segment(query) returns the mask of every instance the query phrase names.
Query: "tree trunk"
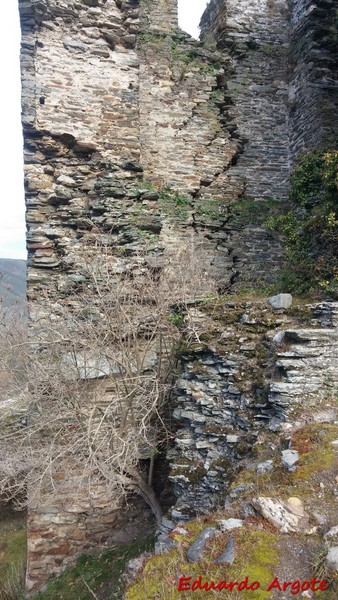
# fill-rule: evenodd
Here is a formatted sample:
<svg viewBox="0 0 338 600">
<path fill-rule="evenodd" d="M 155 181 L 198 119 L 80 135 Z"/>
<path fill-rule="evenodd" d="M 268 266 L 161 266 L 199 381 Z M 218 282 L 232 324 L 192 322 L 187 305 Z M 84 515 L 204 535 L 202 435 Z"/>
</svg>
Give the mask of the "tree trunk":
<svg viewBox="0 0 338 600">
<path fill-rule="evenodd" d="M 133 469 L 130 469 L 129 472 L 135 483 L 135 487 L 138 492 L 143 498 L 151 509 L 155 517 L 157 525 L 161 524 L 163 513 L 162 509 L 153 489 L 148 484 L 143 478 L 140 473 Z"/>
</svg>

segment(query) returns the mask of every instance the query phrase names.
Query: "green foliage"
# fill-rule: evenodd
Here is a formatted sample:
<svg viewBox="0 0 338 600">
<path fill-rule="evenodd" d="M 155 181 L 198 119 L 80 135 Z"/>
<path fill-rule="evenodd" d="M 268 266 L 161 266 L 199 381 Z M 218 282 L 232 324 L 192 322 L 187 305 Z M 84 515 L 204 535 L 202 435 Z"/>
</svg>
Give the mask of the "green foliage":
<svg viewBox="0 0 338 600">
<path fill-rule="evenodd" d="M 160 199 L 159 203 L 163 211 L 167 216 L 171 217 L 180 222 L 186 221 L 188 214 L 188 209 L 190 208 L 191 198 L 184 196 L 178 191 L 169 186 L 164 186 L 160 192 Z"/>
<path fill-rule="evenodd" d="M 242 198 L 230 205 L 231 214 L 230 215 L 230 222 L 237 221 L 242 225 L 255 225 L 262 226 L 266 224 L 267 220 L 279 213 L 281 209 L 281 203 L 274 199 L 270 198 L 258 200 L 254 200 L 247 198 Z"/>
<path fill-rule="evenodd" d="M 196 206 L 196 213 L 203 216 L 207 217 L 211 219 L 218 219 L 220 215 L 220 211 L 221 207 L 220 203 L 216 200 L 210 199 L 204 199 L 202 198 Z"/>
<path fill-rule="evenodd" d="M 211 101 L 215 102 L 217 104 L 223 104 L 224 102 L 224 95 L 225 97 L 224 91 L 220 89 L 217 89 L 211 92 L 209 97 Z"/>
<path fill-rule="evenodd" d="M 314 151 L 314 152 L 307 154 L 302 158 L 291 177 L 291 186 L 290 199 L 296 204 L 303 206 L 308 202 L 309 198 L 313 197 L 321 193 L 323 186 L 323 177 L 325 173 L 325 162 L 324 153 L 319 150 Z"/>
<path fill-rule="evenodd" d="M 153 33 L 145 31 L 139 33 L 138 38 L 138 45 L 141 46 L 151 43 L 158 43 L 162 41 L 163 39 L 163 35 L 161 34 Z"/>
<path fill-rule="evenodd" d="M 146 550 L 150 550 L 154 541 L 149 539 L 144 541 L 132 543 L 119 548 L 109 549 L 105 551 L 99 556 L 85 556 L 80 557 L 75 567 L 67 569 L 58 577 L 52 578 L 48 584 L 46 590 L 34 598 L 41 600 L 92 600 L 94 596 L 101 600 L 117 600 L 122 598 L 125 585 L 122 578 L 126 563 L 132 558 L 136 557 Z"/>
<path fill-rule="evenodd" d="M 155 192 L 156 190 L 155 186 L 150 182 L 145 180 L 142 180 L 138 186 L 133 189 L 133 193 L 139 194 L 141 192 L 145 190 L 149 190 L 151 192 Z"/>
<path fill-rule="evenodd" d="M 173 325 L 177 327 L 181 327 L 184 323 L 184 315 L 180 312 L 175 312 L 168 316 L 168 321 Z"/>
<path fill-rule="evenodd" d="M 180 80 L 182 80 L 188 71 L 192 69 L 199 75 L 208 75 L 206 74 L 215 75 L 219 71 L 222 66 L 219 61 L 210 62 L 195 48 L 191 48 L 187 49 L 179 43 L 181 41 L 173 38 L 171 40 L 171 69 L 179 68 L 181 72 L 180 75 Z"/>
<path fill-rule="evenodd" d="M 208 50 L 215 51 L 217 48 L 217 40 L 214 34 L 210 32 L 204 34 L 202 41 L 204 47 Z"/>
<path fill-rule="evenodd" d="M 290 206 L 289 211 L 282 215 L 268 219 L 267 226 L 279 231 L 284 235 L 287 255 L 287 267 L 284 271 L 281 280 L 281 287 L 297 293 L 322 291 L 331 295 L 337 296 L 338 292 L 338 151 L 316 150 L 303 156 L 291 177 Z"/>
</svg>

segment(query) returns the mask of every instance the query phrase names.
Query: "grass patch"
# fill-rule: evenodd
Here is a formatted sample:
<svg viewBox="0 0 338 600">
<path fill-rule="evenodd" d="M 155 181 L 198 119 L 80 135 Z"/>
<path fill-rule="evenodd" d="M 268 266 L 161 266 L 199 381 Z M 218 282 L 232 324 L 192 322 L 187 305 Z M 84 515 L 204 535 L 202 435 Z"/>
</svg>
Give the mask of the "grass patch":
<svg viewBox="0 0 338 600">
<path fill-rule="evenodd" d="M 27 553 L 27 543 L 26 520 L 25 514 L 16 512 L 8 508 L 1 509 L 0 526 L 0 600 L 19 600 L 23 595 L 23 591 Z"/>
<path fill-rule="evenodd" d="M 338 427 L 333 425 L 316 424 L 299 429 L 293 436 L 293 448 L 297 450 L 301 455 L 297 469 L 293 476 L 295 482 L 303 481 L 307 484 L 317 473 L 330 470 L 337 464 L 337 458 L 334 451 L 334 447 L 331 442 L 338 438 Z"/>
<path fill-rule="evenodd" d="M 144 552 L 152 549 L 153 545 L 153 539 L 147 539 L 123 546 L 119 548 L 107 549 L 100 556 L 85 555 L 81 556 L 78 560 L 75 567 L 65 570 L 61 575 L 50 580 L 45 591 L 33 597 L 37 600 L 93 600 L 93 592 L 99 600 L 119 600 L 123 598 L 125 583 L 122 577 L 127 562 L 131 559 L 138 556 Z"/>
<path fill-rule="evenodd" d="M 338 426 L 326 424 L 311 424 L 296 431 L 292 438 L 292 449 L 297 450 L 300 456 L 295 472 L 289 472 L 281 465 L 280 448 L 276 451 L 273 469 L 267 473 L 257 474 L 255 468 L 245 468 L 239 472 L 230 487 L 230 491 L 240 485 L 253 483 L 260 495 L 278 497 L 285 500 L 291 496 L 298 496 L 304 500 L 308 500 L 312 497 L 314 489 L 318 489 L 318 482 L 322 475 L 329 472 L 337 465 L 337 458 L 332 441 L 338 438 Z M 265 445 L 261 447 L 257 446 L 253 448 L 256 458 L 262 462 L 272 457 L 270 452 L 266 453 Z M 243 499 L 252 497 L 252 489 L 248 489 L 241 497 Z"/>
</svg>

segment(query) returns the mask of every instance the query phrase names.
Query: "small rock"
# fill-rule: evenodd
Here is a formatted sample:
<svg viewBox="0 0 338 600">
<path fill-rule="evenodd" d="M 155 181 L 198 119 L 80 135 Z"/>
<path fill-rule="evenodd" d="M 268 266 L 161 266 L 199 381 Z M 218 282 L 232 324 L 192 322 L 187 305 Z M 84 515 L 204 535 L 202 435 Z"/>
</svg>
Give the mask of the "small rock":
<svg viewBox="0 0 338 600">
<path fill-rule="evenodd" d="M 235 556 L 235 552 L 234 541 L 232 537 L 231 536 L 223 552 L 214 562 L 216 564 L 231 564 L 234 562 Z"/>
<path fill-rule="evenodd" d="M 173 518 L 174 519 L 186 521 L 190 520 L 191 517 L 188 515 L 186 515 L 180 511 L 175 509 L 171 509 L 171 514 Z"/>
<path fill-rule="evenodd" d="M 75 187 L 77 184 L 75 180 L 73 178 L 66 175 L 60 175 L 57 179 L 56 181 L 58 184 L 70 187 Z"/>
<path fill-rule="evenodd" d="M 177 527 L 174 528 L 171 533 L 174 535 L 187 535 L 188 533 L 186 529 L 177 526 Z"/>
<path fill-rule="evenodd" d="M 327 517 L 324 515 L 320 513 L 314 511 L 312 514 L 313 519 L 319 524 L 317 525 L 325 525 L 327 521 Z"/>
<path fill-rule="evenodd" d="M 269 427 L 268 425 L 269 430 L 275 432 L 280 431 L 283 425 L 283 423 L 280 419 L 273 417 L 269 422 Z"/>
<path fill-rule="evenodd" d="M 278 333 L 273 336 L 272 341 L 275 343 L 281 343 L 283 341 L 285 334 L 285 332 L 283 331 L 279 331 Z"/>
<path fill-rule="evenodd" d="M 66 49 L 71 50 L 79 50 L 83 52 L 87 50 L 87 46 L 81 42 L 73 39 L 68 38 L 63 40 L 63 44 Z"/>
<path fill-rule="evenodd" d="M 153 192 L 148 190 L 142 195 L 142 199 L 145 199 L 155 201 L 159 199 L 159 193 L 155 192 Z"/>
<path fill-rule="evenodd" d="M 227 443 L 233 444 L 231 443 L 237 443 L 239 439 L 239 436 L 235 435 L 227 435 L 226 438 Z"/>
<path fill-rule="evenodd" d="M 333 443 L 331 444 L 338 447 L 338 440 L 334 440 L 330 443 Z"/>
<path fill-rule="evenodd" d="M 287 502 L 287 504 L 291 511 L 296 515 L 302 517 L 306 514 L 305 513 L 302 501 L 299 498 L 295 497 L 290 497 Z"/>
<path fill-rule="evenodd" d="M 268 299 L 269 304 L 271 305 L 273 309 L 287 309 L 291 307 L 292 305 L 292 294 L 282 293 L 275 296 L 273 296 L 269 298 Z"/>
<path fill-rule="evenodd" d="M 238 499 L 242 493 L 248 490 L 256 488 L 254 483 L 248 483 L 246 484 L 238 485 L 229 492 L 228 498 L 232 500 Z"/>
<path fill-rule="evenodd" d="M 143 554 L 136 558 L 129 560 L 126 565 L 125 569 L 125 573 L 128 584 L 129 583 L 133 582 L 137 576 L 141 571 L 143 567 L 145 558 L 147 558 L 151 554 L 147 552 L 143 553 Z"/>
<path fill-rule="evenodd" d="M 325 540 L 327 541 L 331 541 L 335 540 L 338 541 L 338 525 L 337 525 L 333 527 L 324 535 Z"/>
<path fill-rule="evenodd" d="M 334 422 L 336 415 L 336 411 L 334 410 L 327 409 L 314 413 L 313 416 L 313 421 L 316 423 L 329 423 Z M 337 442 L 338 444 L 338 439 Z"/>
<path fill-rule="evenodd" d="M 244 314 L 240 317 L 239 322 L 243 324 L 248 323 L 248 322 L 250 319 L 248 315 L 246 314 Z"/>
<path fill-rule="evenodd" d="M 282 452 L 282 461 L 283 466 L 286 466 L 289 470 L 293 469 L 295 464 L 298 462 L 299 458 L 299 454 L 297 451 L 293 450 L 285 450 L 283 451 Z"/>
<path fill-rule="evenodd" d="M 249 502 L 246 502 L 246 503 L 242 505 L 241 512 L 243 519 L 246 519 L 250 517 L 256 517 L 256 512 L 253 507 Z"/>
<path fill-rule="evenodd" d="M 259 474 L 263 474 L 269 472 L 273 469 L 273 462 L 272 460 L 268 460 L 264 462 L 257 465 L 256 470 L 257 473 Z"/>
<path fill-rule="evenodd" d="M 175 523 L 171 520 L 164 517 L 163 517 L 161 522 L 161 526 L 170 531 L 175 528 Z"/>
<path fill-rule="evenodd" d="M 154 549 L 154 553 L 157 555 L 162 554 L 172 549 L 173 546 L 175 545 L 173 540 L 172 540 L 168 537 L 164 538 L 163 536 L 163 538 L 158 540 L 155 544 Z"/>
<path fill-rule="evenodd" d="M 135 44 L 136 44 L 137 36 L 134 34 L 130 34 L 122 37 L 122 41 L 127 48 L 134 48 Z"/>
<path fill-rule="evenodd" d="M 333 546 L 335 547 L 330 548 L 327 555 L 326 560 L 329 569 L 337 572 L 338 570 L 338 546 Z"/>
<path fill-rule="evenodd" d="M 143 172 L 143 167 L 136 161 L 127 161 L 123 163 L 123 169 L 125 170 L 137 172 Z"/>
<path fill-rule="evenodd" d="M 216 528 L 211 528 L 211 527 L 203 530 L 197 539 L 190 547 L 187 553 L 187 558 L 189 562 L 198 562 L 201 558 L 207 541 L 211 538 L 215 537 L 217 532 Z"/>
<path fill-rule="evenodd" d="M 243 523 L 243 520 L 239 519 L 229 518 L 231 519 L 217 521 L 217 525 L 221 532 L 223 532 L 237 528 L 242 527 Z"/>
<path fill-rule="evenodd" d="M 105 39 L 109 45 L 112 50 L 114 50 L 116 45 L 120 42 L 118 41 L 120 41 L 118 36 L 110 32 L 104 32 L 103 34 Z"/>
</svg>

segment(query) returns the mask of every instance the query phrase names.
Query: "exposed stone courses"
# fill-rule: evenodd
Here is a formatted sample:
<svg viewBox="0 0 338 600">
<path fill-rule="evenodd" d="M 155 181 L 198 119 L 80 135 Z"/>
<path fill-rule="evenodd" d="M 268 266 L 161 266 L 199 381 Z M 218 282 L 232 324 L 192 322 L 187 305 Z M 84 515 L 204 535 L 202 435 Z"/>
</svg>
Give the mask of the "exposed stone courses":
<svg viewBox="0 0 338 600">
<path fill-rule="evenodd" d="M 230 110 L 234 115 L 232 123 L 236 130 L 236 134 L 245 143 L 245 149 L 229 175 L 239 187 L 242 196 L 252 198 L 268 197 L 285 200 L 287 193 L 287 175 L 289 167 L 288 135 L 287 80 L 288 13 L 286 0 L 271 3 L 264 0 L 230 0 L 226 1 L 213 0 L 208 6 L 201 20 L 202 39 L 213 36 L 219 47 L 229 51 L 235 62 L 234 74 L 226 83 L 227 94 Z M 232 106 L 236 107 L 233 113 Z"/>
<path fill-rule="evenodd" d="M 290 67 L 289 95 L 290 117 L 290 138 L 292 155 L 294 159 L 303 151 L 320 145 L 331 146 L 336 144 L 338 133 L 337 117 L 338 107 L 338 87 L 336 63 L 338 48 L 337 37 L 336 8 L 334 3 L 323 2 L 319 0 L 291 0 L 290 43 L 289 63 Z"/>
</svg>

